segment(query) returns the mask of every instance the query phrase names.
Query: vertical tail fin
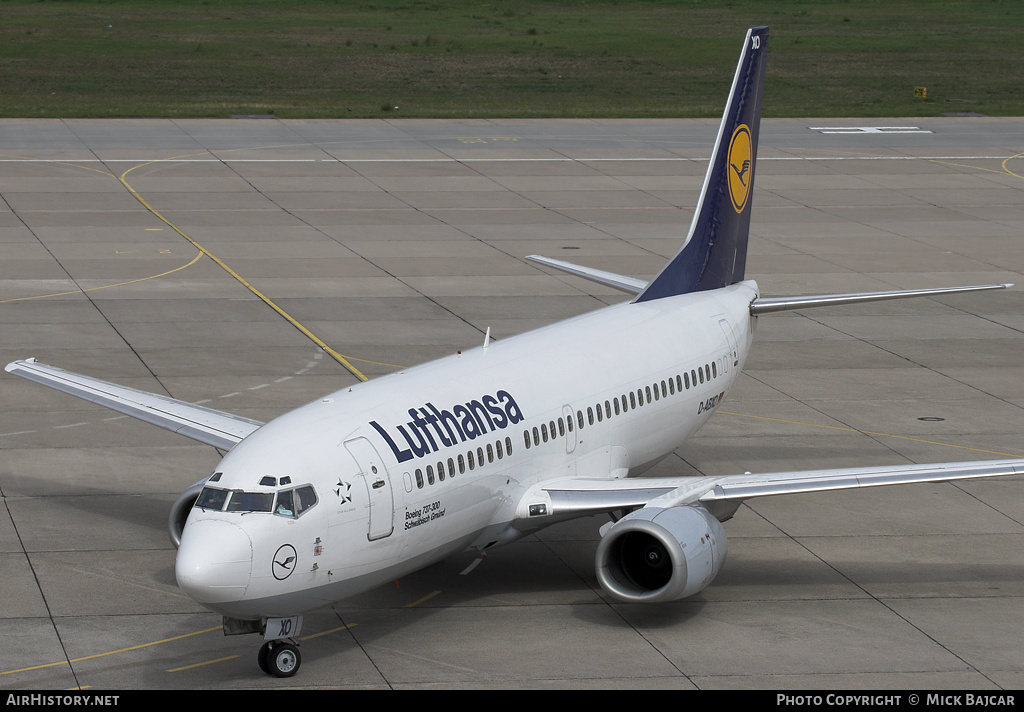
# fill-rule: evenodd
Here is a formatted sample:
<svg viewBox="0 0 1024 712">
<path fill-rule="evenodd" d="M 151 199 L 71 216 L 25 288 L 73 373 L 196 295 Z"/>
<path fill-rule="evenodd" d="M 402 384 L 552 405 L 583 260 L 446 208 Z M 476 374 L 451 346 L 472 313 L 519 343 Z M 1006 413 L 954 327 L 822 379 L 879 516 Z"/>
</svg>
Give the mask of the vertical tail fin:
<svg viewBox="0 0 1024 712">
<path fill-rule="evenodd" d="M 744 277 L 754 175 L 768 43 L 768 27 L 756 27 L 748 31 L 703 187 L 686 242 L 635 301 L 639 302 L 698 291 L 715 289 L 741 281 Z"/>
</svg>

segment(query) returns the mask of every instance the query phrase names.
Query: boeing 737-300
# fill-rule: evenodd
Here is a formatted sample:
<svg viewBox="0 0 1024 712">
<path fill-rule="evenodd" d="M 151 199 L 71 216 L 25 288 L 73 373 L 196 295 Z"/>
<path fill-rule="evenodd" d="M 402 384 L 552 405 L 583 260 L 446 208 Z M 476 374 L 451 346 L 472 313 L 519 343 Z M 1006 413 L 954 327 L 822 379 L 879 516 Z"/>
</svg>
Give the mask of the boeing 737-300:
<svg viewBox="0 0 1024 712">
<path fill-rule="evenodd" d="M 93 379 L 30 360 L 9 363 L 8 371 L 228 451 L 213 474 L 202 478 L 180 496 L 170 512 L 169 529 L 176 546 L 176 582 L 192 599 L 223 616 L 224 632 L 263 635 L 258 661 L 264 672 L 292 676 L 301 664 L 297 642 L 303 614 L 379 586 L 466 549 L 483 550 L 514 541 L 559 521 L 597 514 L 610 514 L 595 555 L 596 576 L 605 593 L 618 601 L 660 603 L 695 595 L 710 584 L 726 560 L 727 538 L 722 526 L 745 500 L 763 496 L 1024 473 L 1024 459 L 721 476 L 640 477 L 678 448 L 716 412 L 744 367 L 760 316 L 783 310 L 1007 287 L 1003 285 L 775 298 L 761 296 L 757 283 L 744 277 L 769 32 L 763 27 L 748 30 L 691 226 L 683 246 L 651 281 L 534 256 L 530 259 L 632 294 L 629 301 L 337 391 L 266 423 Z"/>
</svg>

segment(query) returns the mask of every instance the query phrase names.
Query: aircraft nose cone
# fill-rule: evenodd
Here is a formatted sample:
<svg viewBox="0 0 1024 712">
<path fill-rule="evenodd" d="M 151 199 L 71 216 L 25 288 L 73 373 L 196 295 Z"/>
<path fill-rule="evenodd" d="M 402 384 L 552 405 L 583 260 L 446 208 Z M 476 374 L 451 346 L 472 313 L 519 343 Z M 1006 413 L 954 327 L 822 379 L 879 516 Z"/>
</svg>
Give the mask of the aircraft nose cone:
<svg viewBox="0 0 1024 712">
<path fill-rule="evenodd" d="M 250 538 L 243 529 L 233 523 L 217 520 L 199 520 L 186 527 L 177 553 L 175 571 L 179 587 L 195 601 L 205 604 L 229 603 L 240 600 L 249 584 L 252 564 L 252 546 Z"/>
</svg>

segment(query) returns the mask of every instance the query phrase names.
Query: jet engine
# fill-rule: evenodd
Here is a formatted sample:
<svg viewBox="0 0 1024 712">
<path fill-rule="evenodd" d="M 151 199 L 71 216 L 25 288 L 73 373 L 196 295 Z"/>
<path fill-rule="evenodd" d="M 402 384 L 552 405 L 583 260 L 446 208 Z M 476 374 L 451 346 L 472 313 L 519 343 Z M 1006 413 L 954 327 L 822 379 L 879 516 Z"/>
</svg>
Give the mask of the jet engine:
<svg viewBox="0 0 1024 712">
<path fill-rule="evenodd" d="M 637 510 L 622 518 L 605 531 L 596 553 L 596 571 L 601 586 L 616 599 L 627 602 L 660 603 L 691 596 L 708 586 L 724 564 L 727 550 L 727 538 L 718 520 L 702 507 L 697 505 L 665 508 L 645 508 Z"/>
<path fill-rule="evenodd" d="M 176 549 L 180 546 L 182 533 L 189 515 L 204 486 L 206 485 L 208 478 L 204 478 L 191 486 L 182 493 L 173 504 L 168 519 L 168 528 L 170 537 Z"/>
</svg>

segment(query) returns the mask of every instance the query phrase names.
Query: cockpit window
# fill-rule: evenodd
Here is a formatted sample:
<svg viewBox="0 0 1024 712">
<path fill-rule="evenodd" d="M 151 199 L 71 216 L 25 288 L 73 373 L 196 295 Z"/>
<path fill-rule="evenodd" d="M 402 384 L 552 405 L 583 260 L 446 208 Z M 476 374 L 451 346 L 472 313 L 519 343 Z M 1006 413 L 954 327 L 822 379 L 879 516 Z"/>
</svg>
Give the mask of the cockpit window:
<svg viewBox="0 0 1024 712">
<path fill-rule="evenodd" d="M 204 509 L 211 509 L 217 511 L 222 510 L 229 491 L 208 487 L 204 487 L 196 501 L 195 506 Z"/>
<path fill-rule="evenodd" d="M 278 492 L 275 499 L 275 493 L 235 491 L 208 487 L 204 487 L 196 501 L 194 506 L 205 510 L 235 512 L 271 512 L 288 517 L 297 517 L 316 504 L 318 499 L 313 486 L 305 485 L 299 487 Z"/>
<path fill-rule="evenodd" d="M 310 486 L 306 485 L 292 490 L 280 491 L 277 496 L 277 503 L 274 510 L 276 514 L 291 517 L 297 517 L 317 503 L 317 498 L 314 489 Z"/>
<path fill-rule="evenodd" d="M 259 493 L 239 491 L 232 491 L 226 511 L 233 512 L 269 512 L 273 511 L 274 493 Z"/>
</svg>

